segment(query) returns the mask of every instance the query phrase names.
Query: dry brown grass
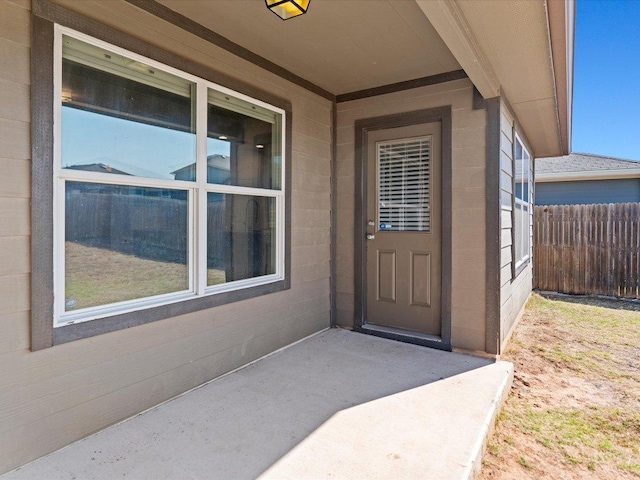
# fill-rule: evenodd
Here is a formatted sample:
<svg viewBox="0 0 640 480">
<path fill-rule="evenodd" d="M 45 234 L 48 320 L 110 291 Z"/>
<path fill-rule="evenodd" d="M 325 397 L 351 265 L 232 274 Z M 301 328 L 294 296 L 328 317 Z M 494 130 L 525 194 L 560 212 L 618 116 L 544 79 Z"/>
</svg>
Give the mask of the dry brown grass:
<svg viewBox="0 0 640 480">
<path fill-rule="evenodd" d="M 188 269 L 186 265 L 176 263 L 156 261 L 123 254 L 108 249 L 85 246 L 77 243 L 66 242 L 66 299 L 75 298 L 76 304 L 73 310 L 167 293 L 180 291 L 188 289 Z M 225 276 L 224 270 L 208 269 L 208 284 L 212 285 L 224 282 Z"/>
<path fill-rule="evenodd" d="M 503 358 L 515 364 L 515 377 L 513 389 L 498 419 L 495 431 L 489 442 L 480 479 L 532 479 L 537 478 L 564 479 L 592 478 L 613 479 L 640 478 L 640 305 L 622 301 L 572 297 L 545 298 L 534 294 Z"/>
</svg>

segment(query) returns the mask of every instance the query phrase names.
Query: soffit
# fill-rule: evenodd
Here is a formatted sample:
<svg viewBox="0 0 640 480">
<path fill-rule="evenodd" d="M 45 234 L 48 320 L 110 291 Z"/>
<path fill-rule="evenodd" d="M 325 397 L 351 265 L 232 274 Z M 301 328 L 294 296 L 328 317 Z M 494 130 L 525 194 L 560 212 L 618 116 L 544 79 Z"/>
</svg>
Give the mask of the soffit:
<svg viewBox="0 0 640 480">
<path fill-rule="evenodd" d="M 159 0 L 162 4 L 251 51 L 336 95 L 457 70 L 461 67 L 414 0 L 312 0 L 308 14 L 283 22 L 267 9 L 263 0 L 218 0 L 214 1 L 182 0 Z"/>
<path fill-rule="evenodd" d="M 573 20 L 562 15 L 547 15 L 547 6 L 552 1 L 554 9 L 559 11 L 565 8 L 565 0 L 540 0 L 517 1 L 495 0 L 416 0 L 419 5 L 456 57 L 466 72 L 485 98 L 501 95 L 508 100 L 536 156 L 551 156 L 566 153 L 569 144 L 570 102 L 570 75 L 572 66 L 567 61 L 569 43 L 558 41 L 564 36 L 571 37 L 570 27 Z M 549 20 L 554 20 L 555 43 L 551 42 Z M 567 67 L 554 72 L 554 55 L 557 64 L 566 63 Z M 558 84 L 565 88 L 557 89 Z"/>
<path fill-rule="evenodd" d="M 510 103 L 529 140 L 536 156 L 548 156 L 563 153 L 562 137 L 559 122 L 559 106 L 556 96 L 554 72 L 546 7 L 544 1 L 460 0 L 458 3 L 469 26 L 473 31 L 499 82 L 502 93 Z"/>
</svg>

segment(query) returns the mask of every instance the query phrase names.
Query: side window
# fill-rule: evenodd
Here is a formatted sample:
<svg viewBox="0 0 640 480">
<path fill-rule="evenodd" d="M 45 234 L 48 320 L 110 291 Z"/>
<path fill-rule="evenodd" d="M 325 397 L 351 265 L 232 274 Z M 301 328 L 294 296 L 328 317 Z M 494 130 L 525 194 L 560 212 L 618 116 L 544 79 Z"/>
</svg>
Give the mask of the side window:
<svg viewBox="0 0 640 480">
<path fill-rule="evenodd" d="M 285 276 L 284 212 L 285 206 L 283 143 L 285 111 L 212 83 L 56 25 L 54 132 L 54 328 L 284 280 Z"/>
<path fill-rule="evenodd" d="M 515 255 L 514 262 L 516 270 L 530 260 L 530 241 L 531 237 L 530 233 L 531 193 L 531 157 L 518 136 L 516 134 L 514 144 L 514 181 L 515 185 L 513 197 L 514 221 L 513 230 L 514 252 Z"/>
</svg>

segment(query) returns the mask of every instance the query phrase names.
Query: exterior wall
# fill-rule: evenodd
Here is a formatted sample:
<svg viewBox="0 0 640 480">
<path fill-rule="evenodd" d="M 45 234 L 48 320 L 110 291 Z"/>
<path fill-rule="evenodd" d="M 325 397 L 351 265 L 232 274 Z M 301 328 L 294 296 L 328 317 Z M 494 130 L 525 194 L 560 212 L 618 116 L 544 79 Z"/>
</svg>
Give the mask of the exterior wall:
<svg viewBox="0 0 640 480">
<path fill-rule="evenodd" d="M 354 125 L 356 120 L 423 109 L 452 105 L 452 136 L 453 186 L 452 190 L 453 228 L 453 238 L 442 241 L 452 243 L 452 342 L 454 347 L 485 351 L 486 302 L 485 295 L 486 248 L 485 235 L 485 210 L 486 198 L 485 179 L 486 109 L 473 110 L 473 85 L 468 79 L 451 82 L 338 104 L 337 147 L 338 202 L 337 219 L 337 324 L 347 327 L 353 327 L 354 307 L 354 206 L 355 168 Z"/>
<path fill-rule="evenodd" d="M 500 273 L 500 339 L 501 349 L 503 349 L 514 325 L 532 290 L 533 280 L 532 260 L 514 278 L 512 246 L 513 241 L 512 224 L 513 160 L 513 146 L 516 130 L 530 153 L 531 150 L 523 134 L 519 129 L 513 116 L 506 105 L 502 102 L 500 126 L 501 132 L 500 153 L 501 237 Z M 533 208 L 530 208 L 530 225 L 531 243 L 533 240 L 532 234 L 533 222 Z M 529 174 L 533 176 L 533 166 Z M 533 254 L 532 247 L 529 255 Z M 532 192 L 535 198 L 536 192 Z"/>
<path fill-rule="evenodd" d="M 557 182 L 536 182 L 536 205 L 566 205 L 612 203 L 627 203 L 640 202 L 640 179 L 610 179 L 606 180 L 592 180 Z"/>
<path fill-rule="evenodd" d="M 32 352 L 29 348 L 30 296 L 39 292 L 30 292 L 30 97 L 30 1 L 0 0 L 0 162 L 3 174 L 0 178 L 0 374 L 0 474 L 157 404 L 330 325 L 330 216 L 331 102 L 263 70 L 122 1 L 98 2 L 60 1 L 68 7 L 171 52 L 212 67 L 291 101 L 293 106 L 292 271 L 290 290 Z"/>
</svg>

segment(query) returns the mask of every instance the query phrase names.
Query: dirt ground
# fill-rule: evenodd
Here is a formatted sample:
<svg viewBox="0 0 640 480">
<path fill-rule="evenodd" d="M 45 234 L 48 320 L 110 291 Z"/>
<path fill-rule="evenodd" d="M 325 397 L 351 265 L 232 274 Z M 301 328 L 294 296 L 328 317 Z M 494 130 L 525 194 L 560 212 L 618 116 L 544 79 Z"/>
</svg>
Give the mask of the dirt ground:
<svg viewBox="0 0 640 480">
<path fill-rule="evenodd" d="M 502 358 L 515 364 L 515 377 L 512 391 L 499 417 L 484 458 L 480 479 L 575 479 L 590 478 L 613 479 L 640 479 L 640 304 L 623 301 L 569 296 L 543 297 L 535 293 Z"/>
</svg>

